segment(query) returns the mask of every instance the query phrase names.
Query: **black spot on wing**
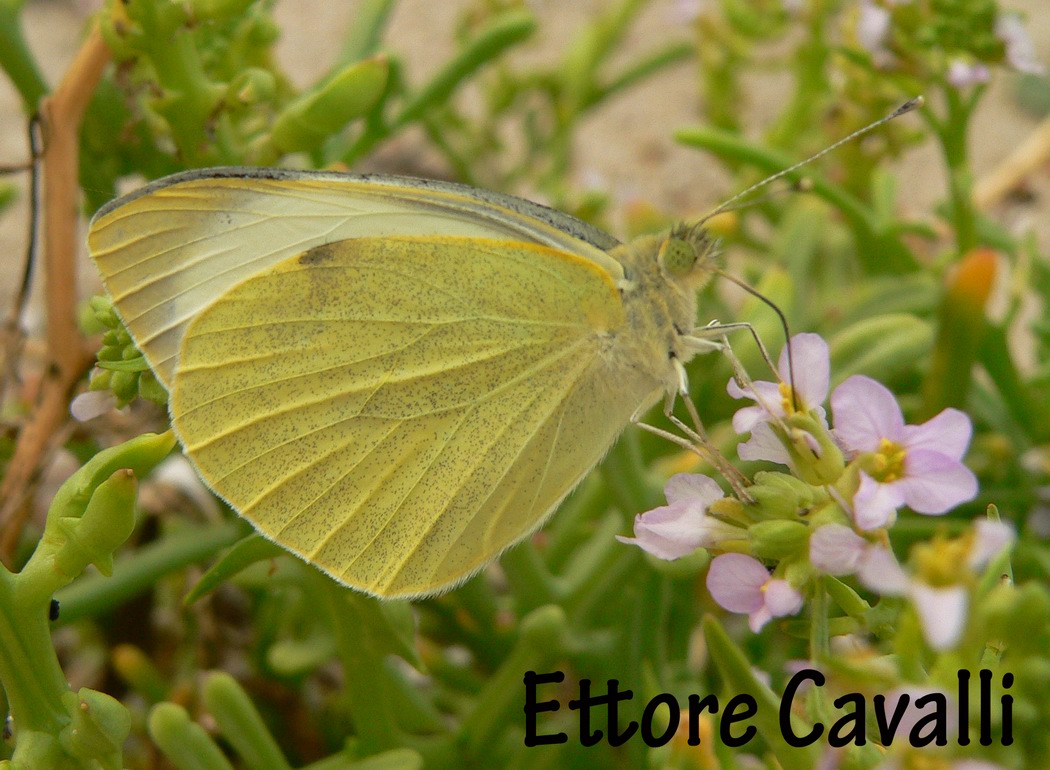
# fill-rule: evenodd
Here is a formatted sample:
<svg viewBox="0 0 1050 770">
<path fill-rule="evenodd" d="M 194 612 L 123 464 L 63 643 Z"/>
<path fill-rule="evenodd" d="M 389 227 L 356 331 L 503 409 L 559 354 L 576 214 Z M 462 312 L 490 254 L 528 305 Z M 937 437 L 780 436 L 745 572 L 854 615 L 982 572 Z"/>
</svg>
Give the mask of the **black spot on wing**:
<svg viewBox="0 0 1050 770">
<path fill-rule="evenodd" d="M 305 266 L 314 265 L 320 265 L 333 260 L 336 255 L 336 249 L 337 243 L 330 243 L 314 247 L 302 253 L 298 259 L 298 263 Z"/>
</svg>

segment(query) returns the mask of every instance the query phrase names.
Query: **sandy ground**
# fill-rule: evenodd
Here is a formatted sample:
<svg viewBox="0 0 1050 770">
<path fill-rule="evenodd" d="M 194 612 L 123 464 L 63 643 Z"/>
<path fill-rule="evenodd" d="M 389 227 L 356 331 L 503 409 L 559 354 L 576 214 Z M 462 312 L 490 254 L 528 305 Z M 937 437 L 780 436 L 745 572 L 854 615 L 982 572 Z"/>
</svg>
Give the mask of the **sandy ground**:
<svg viewBox="0 0 1050 770">
<path fill-rule="evenodd" d="M 676 145 L 671 135 L 676 128 L 696 123 L 700 114 L 692 64 L 676 66 L 602 106 L 580 127 L 575 180 L 611 191 L 616 203 L 642 198 L 674 216 L 686 216 L 703 211 L 732 192 L 717 171 L 717 163 L 700 152 Z M 342 33 L 356 3 L 349 0 L 283 0 L 276 9 L 283 32 L 278 56 L 296 81 L 304 84 L 325 70 L 340 45 Z M 400 0 L 389 28 L 387 46 L 404 57 L 410 82 L 420 82 L 430 68 L 448 58 L 454 23 L 471 0 Z M 50 83 L 57 81 L 75 51 L 87 13 L 97 5 L 91 0 L 32 0 L 25 11 L 26 32 Z M 972 154 L 978 176 L 995 167 L 1030 133 L 1038 121 L 1018 108 L 1011 97 L 1009 77 L 999 77 L 984 104 L 973 129 Z M 540 21 L 541 32 L 521 55 L 542 60 L 559 55 L 589 16 L 611 5 L 613 0 L 533 0 L 529 3 Z M 933 149 L 915 150 L 898 168 L 903 207 L 922 212 L 943 196 L 943 175 Z M 660 43 L 690 34 L 680 22 L 682 0 L 654 0 L 624 44 L 625 53 L 645 51 Z M 0 219 L 0 303 L 13 291 L 23 249 L 26 209 L 22 203 L 7 210 Z M 1034 201 L 1001 211 L 1002 219 L 1018 230 L 1035 228 L 1045 250 L 1050 240 L 1050 182 L 1044 176 L 1033 180 Z M 23 119 L 14 91 L 5 80 L 0 83 L 0 162 L 17 162 L 25 157 Z M 1030 32 L 1042 60 L 1050 64 L 1050 14 L 1046 13 L 1046 0 L 1025 0 L 1006 4 L 1027 13 Z M 755 136 L 777 111 L 776 83 L 757 81 L 745 107 Z M 79 278 L 84 295 L 97 290 L 97 282 L 86 259 Z M 411 145 L 411 134 L 402 141 Z M 42 321 L 37 313 L 34 327 Z"/>
</svg>

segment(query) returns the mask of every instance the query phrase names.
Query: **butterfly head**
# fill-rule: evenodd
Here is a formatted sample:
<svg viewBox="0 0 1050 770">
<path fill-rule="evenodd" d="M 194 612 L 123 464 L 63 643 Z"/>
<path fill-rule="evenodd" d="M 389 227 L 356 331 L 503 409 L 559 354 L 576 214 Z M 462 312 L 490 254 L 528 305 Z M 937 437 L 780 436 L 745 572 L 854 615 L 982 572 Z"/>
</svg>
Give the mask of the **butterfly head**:
<svg viewBox="0 0 1050 770">
<path fill-rule="evenodd" d="M 657 259 L 661 270 L 667 278 L 681 284 L 689 289 L 697 289 L 709 279 L 714 270 L 714 259 L 717 252 L 717 242 L 700 223 L 692 225 L 679 225 L 672 229 L 659 248 Z"/>
</svg>

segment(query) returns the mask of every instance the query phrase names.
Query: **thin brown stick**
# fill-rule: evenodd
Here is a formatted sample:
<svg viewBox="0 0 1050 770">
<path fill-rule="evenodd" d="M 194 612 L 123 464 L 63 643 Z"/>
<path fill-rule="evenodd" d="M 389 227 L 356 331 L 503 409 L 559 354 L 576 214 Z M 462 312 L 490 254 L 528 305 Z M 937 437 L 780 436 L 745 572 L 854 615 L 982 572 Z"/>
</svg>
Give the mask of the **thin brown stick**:
<svg viewBox="0 0 1050 770">
<path fill-rule="evenodd" d="M 1028 177 L 1050 161 L 1050 118 L 1045 118 L 1033 131 L 1011 154 L 990 172 L 976 182 L 972 192 L 974 207 L 985 212 L 999 203 L 1009 194 L 1023 185 Z"/>
<path fill-rule="evenodd" d="M 43 260 L 47 322 L 47 362 L 33 409 L 19 434 L 14 453 L 0 488 L 0 557 L 9 565 L 29 512 L 26 502 L 32 485 L 49 450 L 54 446 L 61 427 L 68 417 L 68 401 L 71 391 L 92 361 L 93 355 L 78 329 L 76 318 L 76 263 L 78 228 L 78 172 L 79 130 L 84 113 L 111 56 L 96 25 L 90 32 L 58 87 L 42 102 L 40 113 L 43 123 L 46 149 L 43 166 L 44 197 L 43 204 Z"/>
</svg>

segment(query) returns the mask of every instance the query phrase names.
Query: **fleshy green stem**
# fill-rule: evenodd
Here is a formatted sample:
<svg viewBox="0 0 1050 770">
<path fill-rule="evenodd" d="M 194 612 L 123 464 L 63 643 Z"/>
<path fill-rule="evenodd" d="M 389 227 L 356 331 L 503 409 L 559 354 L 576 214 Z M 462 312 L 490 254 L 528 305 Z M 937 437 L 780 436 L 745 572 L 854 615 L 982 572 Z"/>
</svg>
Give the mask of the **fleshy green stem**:
<svg viewBox="0 0 1050 770">
<path fill-rule="evenodd" d="M 20 14 L 23 3 L 19 0 L 0 0 L 0 66 L 18 91 L 28 112 L 34 113 L 40 100 L 48 91 L 48 87 L 35 61 L 22 33 Z"/>
<path fill-rule="evenodd" d="M 21 573 L 0 572 L 0 674 L 15 725 L 16 745 L 10 768 L 68 768 L 93 767 L 118 770 L 122 765 L 120 748 L 131 724 L 126 709 L 109 696 L 85 689 L 75 694 L 69 688 L 50 639 L 49 614 L 51 596 L 93 563 L 104 575 L 112 572 L 112 552 L 126 540 L 134 526 L 135 475 L 144 475 L 170 452 L 175 440 L 170 432 L 162 435 L 147 434 L 99 453 L 61 486 L 53 499 L 39 545 Z"/>
</svg>

